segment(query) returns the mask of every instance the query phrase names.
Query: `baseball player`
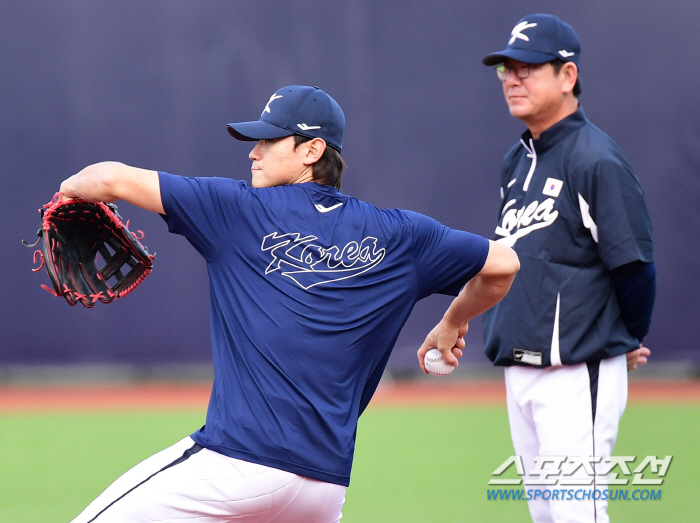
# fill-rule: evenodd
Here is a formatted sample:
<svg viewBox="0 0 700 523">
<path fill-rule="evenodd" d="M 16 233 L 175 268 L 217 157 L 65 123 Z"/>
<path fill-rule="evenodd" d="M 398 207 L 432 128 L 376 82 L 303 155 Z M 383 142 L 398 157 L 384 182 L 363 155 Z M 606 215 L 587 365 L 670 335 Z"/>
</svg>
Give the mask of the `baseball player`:
<svg viewBox="0 0 700 523">
<path fill-rule="evenodd" d="M 507 152 L 502 164 L 500 218 L 495 231 L 498 243 L 512 247 L 518 254 L 522 268 L 507 297 L 485 315 L 486 355 L 497 365 L 504 366 L 510 427 L 516 454 L 522 456 L 525 473 L 539 471 L 536 456 L 611 456 L 627 397 L 627 370 L 645 362 L 650 350 L 640 345 L 648 331 L 655 294 L 655 271 L 650 220 L 638 179 L 618 145 L 588 120 L 578 100 L 581 90 L 579 77 L 580 41 L 572 26 L 550 14 L 533 14 L 522 18 L 512 30 L 505 50 L 485 56 L 483 64 L 495 67 L 510 113 L 528 126 L 518 142 Z M 546 495 L 528 503 L 534 522 L 608 522 L 606 500 L 561 501 L 555 496 L 556 486 Z M 571 477 L 592 478 L 581 466 Z M 607 488 L 593 481 L 583 489 Z"/>
<path fill-rule="evenodd" d="M 211 326 L 215 378 L 204 427 L 124 474 L 73 521 L 81 523 L 190 521 L 203 522 L 338 522 L 350 476 L 358 418 L 367 406 L 379 382 L 397 336 L 417 300 L 438 292 L 456 296 L 437 332 L 443 352 L 454 365 L 460 354 L 468 320 L 495 304 L 506 293 L 519 266 L 514 250 L 469 233 L 451 229 L 421 214 L 402 210 L 382 210 L 339 192 L 344 163 L 340 156 L 346 120 L 337 102 L 317 87 L 287 86 L 270 96 L 258 121 L 229 124 L 228 130 L 236 139 L 256 142 L 249 156 L 252 161 L 252 184 L 227 178 L 190 178 L 108 162 L 92 165 L 61 183 L 63 197 L 102 201 L 124 200 L 162 215 L 171 233 L 182 234 L 206 261 L 209 273 Z"/>
</svg>

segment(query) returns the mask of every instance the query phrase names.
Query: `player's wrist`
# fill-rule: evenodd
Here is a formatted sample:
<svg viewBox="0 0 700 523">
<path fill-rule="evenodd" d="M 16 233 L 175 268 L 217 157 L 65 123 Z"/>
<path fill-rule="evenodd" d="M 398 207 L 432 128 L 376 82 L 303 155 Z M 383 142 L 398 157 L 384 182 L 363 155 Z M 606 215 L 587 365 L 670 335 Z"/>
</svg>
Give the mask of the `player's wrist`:
<svg viewBox="0 0 700 523">
<path fill-rule="evenodd" d="M 452 311 L 448 310 L 444 315 L 440 323 L 441 323 L 444 328 L 453 331 L 457 331 L 460 337 L 466 334 L 471 317 L 465 319 L 463 315 L 456 314 Z"/>
</svg>

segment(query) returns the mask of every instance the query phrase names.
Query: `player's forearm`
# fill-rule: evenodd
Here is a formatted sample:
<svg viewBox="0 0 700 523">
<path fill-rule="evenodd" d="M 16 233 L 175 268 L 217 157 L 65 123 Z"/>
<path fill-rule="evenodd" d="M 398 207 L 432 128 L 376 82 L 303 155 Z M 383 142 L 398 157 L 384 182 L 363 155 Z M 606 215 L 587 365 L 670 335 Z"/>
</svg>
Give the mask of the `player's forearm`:
<svg viewBox="0 0 700 523">
<path fill-rule="evenodd" d="M 465 325 L 474 317 L 484 312 L 499 302 L 508 292 L 520 266 L 518 258 L 513 250 L 494 242 L 490 242 L 489 254 L 482 270 L 471 280 L 467 284 L 449 307 L 444 316 L 444 320 L 455 327 Z"/>
<path fill-rule="evenodd" d="M 473 318 L 481 314 L 495 305 L 506 295 L 514 279 L 515 273 L 510 276 L 494 277 L 487 278 L 478 275 L 471 279 L 450 306 L 444 316 L 444 320 L 455 326 L 461 326 L 467 323 Z"/>
<path fill-rule="evenodd" d="M 91 165 L 65 180 L 61 185 L 60 190 L 66 198 L 78 198 L 90 201 L 95 201 L 112 202 L 120 199 L 115 190 L 118 178 L 122 172 L 125 165 L 117 162 L 103 162 Z"/>
<path fill-rule="evenodd" d="M 159 176 L 157 172 L 128 166 L 118 162 L 103 162 L 86 167 L 78 173 L 65 180 L 61 185 L 60 189 L 65 198 L 78 198 L 93 201 L 113 202 L 120 199 L 147 210 L 164 213 L 160 191 Z"/>
</svg>

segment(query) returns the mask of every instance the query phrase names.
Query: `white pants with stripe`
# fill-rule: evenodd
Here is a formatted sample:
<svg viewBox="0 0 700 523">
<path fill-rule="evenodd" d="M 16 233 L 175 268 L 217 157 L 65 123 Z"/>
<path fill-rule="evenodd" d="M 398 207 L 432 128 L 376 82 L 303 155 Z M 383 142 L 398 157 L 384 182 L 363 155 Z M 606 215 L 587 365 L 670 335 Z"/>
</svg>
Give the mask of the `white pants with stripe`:
<svg viewBox="0 0 700 523">
<path fill-rule="evenodd" d="M 228 522 L 247 523 L 334 523 L 340 520 L 346 487 L 308 478 L 280 470 L 228 457 L 195 445 L 193 440 L 187 437 L 176 444 L 150 457 L 121 476 L 84 510 L 72 523 L 136 523 L 159 522 L 208 523 Z"/>
<path fill-rule="evenodd" d="M 516 455 L 520 455 L 523 461 L 525 488 L 557 490 L 564 489 L 604 490 L 608 485 L 593 484 L 582 486 L 527 486 L 527 474 L 534 469 L 536 456 L 611 456 L 617 436 L 619 423 L 625 409 L 627 398 L 627 378 L 626 355 L 600 361 L 599 366 L 590 366 L 585 363 L 576 365 L 539 368 L 519 366 L 506 367 L 505 376 L 510 427 Z M 562 501 L 554 499 L 554 492 L 549 492 L 547 498 L 527 501 L 533 523 L 608 523 L 607 501 L 591 499 Z M 591 477 L 581 467 L 575 476 Z"/>
</svg>

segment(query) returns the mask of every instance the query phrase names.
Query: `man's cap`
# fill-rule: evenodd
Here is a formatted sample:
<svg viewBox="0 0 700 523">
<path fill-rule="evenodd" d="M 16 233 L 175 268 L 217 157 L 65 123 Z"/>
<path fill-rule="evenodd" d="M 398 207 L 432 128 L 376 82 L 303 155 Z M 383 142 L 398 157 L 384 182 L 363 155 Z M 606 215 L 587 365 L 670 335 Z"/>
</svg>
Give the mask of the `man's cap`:
<svg viewBox="0 0 700 523">
<path fill-rule="evenodd" d="M 228 123 L 228 131 L 236 140 L 253 141 L 286 137 L 296 134 L 311 138 L 321 138 L 330 146 L 341 152 L 345 126 L 345 118 L 342 110 L 335 100 L 318 87 L 300 86 L 294 85 L 284 87 L 276 91 L 267 102 L 259 120 L 239 123 Z"/>
<path fill-rule="evenodd" d="M 511 35 L 505 50 L 485 56 L 482 61 L 486 65 L 490 66 L 500 64 L 508 58 L 530 64 L 546 63 L 556 59 L 573 62 L 578 68 L 580 56 L 581 46 L 579 37 L 571 26 L 553 15 L 537 13 L 529 15 L 521 19 L 512 30 Z"/>
</svg>

